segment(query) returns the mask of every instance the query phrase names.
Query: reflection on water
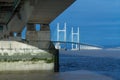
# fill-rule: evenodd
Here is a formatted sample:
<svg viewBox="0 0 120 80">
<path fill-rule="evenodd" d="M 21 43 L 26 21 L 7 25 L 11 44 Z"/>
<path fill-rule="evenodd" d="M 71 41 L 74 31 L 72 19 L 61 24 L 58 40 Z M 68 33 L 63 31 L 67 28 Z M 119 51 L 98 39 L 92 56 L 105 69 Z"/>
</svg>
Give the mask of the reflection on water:
<svg viewBox="0 0 120 80">
<path fill-rule="evenodd" d="M 53 73 L 50 71 L 51 72 L 47 71 L 42 72 L 40 71 L 41 72 L 37 71 L 34 71 L 30 72 L 15 72 L 11 73 L 3 72 L 5 73 L 0 73 L 0 80 L 114 80 L 112 78 L 104 76 L 105 75 L 101 75 L 93 72 L 87 71 L 77 71 L 67 72 Z"/>
<path fill-rule="evenodd" d="M 44 72 L 38 71 L 33 71 L 29 72 L 25 71 L 27 72 L 8 72 L 0 73 L 0 80 L 54 80 L 54 76 L 53 78 L 54 75 L 55 74 L 50 71 L 42 71 Z"/>
</svg>

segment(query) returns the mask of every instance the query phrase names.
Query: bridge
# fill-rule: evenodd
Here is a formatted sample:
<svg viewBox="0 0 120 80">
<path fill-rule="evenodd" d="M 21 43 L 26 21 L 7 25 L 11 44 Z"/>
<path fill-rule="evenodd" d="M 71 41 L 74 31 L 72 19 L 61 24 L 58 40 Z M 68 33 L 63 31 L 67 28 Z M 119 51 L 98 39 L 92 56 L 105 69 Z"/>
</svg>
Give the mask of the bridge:
<svg viewBox="0 0 120 80">
<path fill-rule="evenodd" d="M 37 60 L 35 56 L 31 54 L 31 58 L 30 56 L 28 60 L 27 58 L 27 61 L 36 60 L 40 61 L 41 59 L 44 60 L 48 59 L 48 53 L 50 54 L 49 59 L 51 60 L 47 60 L 48 62 L 52 60 L 53 58 L 55 49 L 54 46 L 50 40 L 50 28 L 49 24 L 58 16 L 75 1 L 73 0 L 0 0 L 0 40 L 3 41 L 7 41 L 3 43 L 8 43 L 8 41 L 16 41 L 22 43 L 21 38 L 21 32 L 26 25 L 27 27 L 26 40 L 24 44 L 30 45 L 38 48 L 42 50 L 44 50 L 48 52 L 47 54 L 45 51 L 47 57 L 44 58 L 39 55 L 41 57 L 37 57 Z M 2 53 L 2 57 L 3 57 L 5 58 L 0 59 L 0 61 L 6 62 L 6 64 L 9 64 L 6 60 L 10 60 L 8 62 L 17 61 L 22 61 L 26 59 L 22 58 L 12 58 L 12 57 L 17 54 L 15 53 L 12 55 Z M 41 28 L 40 31 L 36 31 L 35 28 L 35 24 L 40 24 Z M 14 70 L 3 66 L 3 69 L 0 69 L 0 71 L 5 70 Z M 39 68 L 34 65 L 32 65 L 33 67 L 31 68 L 25 68 L 25 70 L 31 70 L 34 66 L 34 68 L 38 69 Z M 49 64 L 44 64 L 49 66 L 50 66 L 49 70 L 53 69 L 53 64 L 48 65 Z M 21 70 L 22 68 L 22 66 L 20 66 L 15 69 L 17 70 Z M 15 37 L 14 38 L 14 33 L 17 33 L 17 36 Z M 6 58 L 11 56 L 12 60 L 10 59 Z M 23 62 L 23 66 L 28 62 Z M 22 56 L 26 55 L 27 54 L 22 54 Z M 16 43 L 17 46 L 20 43 Z M 13 66 L 17 64 L 15 64 L 10 65 Z M 21 56 L 21 54 L 17 55 L 20 56 Z M 41 70 L 43 69 L 43 67 L 40 69 Z M 51 53 L 52 51 L 52 55 L 51 57 Z M 7 56 L 8 57 L 5 57 L 3 56 Z M 44 68 L 45 69 L 47 69 L 48 68 Z M 37 53 L 36 55 L 38 55 Z M 19 63 L 18 65 L 20 65 Z M 30 66 L 29 64 L 28 66 Z"/>
<path fill-rule="evenodd" d="M 52 41 L 54 44 L 56 49 L 63 50 L 102 50 L 104 47 L 96 45 L 83 43 L 74 42 L 62 41 Z M 73 47 L 73 45 L 74 45 L 74 46 Z"/>
</svg>

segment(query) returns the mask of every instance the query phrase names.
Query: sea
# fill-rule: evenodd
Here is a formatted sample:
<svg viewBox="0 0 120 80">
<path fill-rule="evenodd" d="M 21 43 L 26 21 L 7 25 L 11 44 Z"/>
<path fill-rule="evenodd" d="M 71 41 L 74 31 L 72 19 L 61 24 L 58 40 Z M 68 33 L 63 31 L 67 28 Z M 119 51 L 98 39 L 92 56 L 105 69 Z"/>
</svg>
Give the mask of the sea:
<svg viewBox="0 0 120 80">
<path fill-rule="evenodd" d="M 60 50 L 59 53 L 59 64 L 60 72 L 56 72 L 56 73 L 49 71 L 34 71 L 16 72 L 10 73 L 8 72 L 0 73 L 0 80 L 120 80 L 120 49 L 104 49 L 102 50 L 86 50 L 74 51 L 70 51 Z"/>
</svg>

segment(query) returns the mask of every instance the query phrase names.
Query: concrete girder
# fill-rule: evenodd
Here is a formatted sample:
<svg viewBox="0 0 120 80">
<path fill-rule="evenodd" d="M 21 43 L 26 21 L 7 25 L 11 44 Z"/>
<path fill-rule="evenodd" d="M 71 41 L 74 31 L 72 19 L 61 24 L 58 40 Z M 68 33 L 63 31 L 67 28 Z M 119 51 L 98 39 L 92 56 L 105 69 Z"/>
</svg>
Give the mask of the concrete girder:
<svg viewBox="0 0 120 80">
<path fill-rule="evenodd" d="M 48 24 L 52 21 L 60 14 L 69 6 L 76 0 L 29 0 L 31 1 L 31 5 L 35 7 L 34 8 L 32 14 L 29 19 L 28 23 L 41 23 Z"/>
<path fill-rule="evenodd" d="M 10 22 L 6 25 L 8 26 L 8 31 L 11 32 L 19 32 L 17 33 L 21 32 L 24 27 L 27 23 L 35 23 L 48 24 L 52 21 L 60 14 L 69 6 L 75 1 L 73 0 L 20 0 L 22 4 L 19 5 L 21 5 L 18 10 L 16 10 L 12 13 L 14 13 L 12 17 L 8 16 L 7 18 L 11 18 L 10 21 L 7 20 L 1 16 L 0 20 L 1 20 L 0 24 L 1 23 L 7 24 L 5 23 Z M 13 0 L 0 0 L 0 2 L 6 2 L 11 3 L 15 1 Z M 4 13 L 2 12 L 0 12 L 1 13 L 5 14 L 5 13 L 7 13 L 12 14 L 8 11 L 4 11 Z M 9 14 L 6 14 L 7 15 Z"/>
<path fill-rule="evenodd" d="M 30 16 L 33 9 L 33 8 L 34 7 L 30 6 L 30 2 L 28 1 L 26 1 L 20 9 L 20 11 L 16 13 L 9 23 L 8 24 L 8 29 L 11 33 L 11 31 L 14 32 L 18 32 L 18 33 L 22 31 L 28 20 Z"/>
</svg>

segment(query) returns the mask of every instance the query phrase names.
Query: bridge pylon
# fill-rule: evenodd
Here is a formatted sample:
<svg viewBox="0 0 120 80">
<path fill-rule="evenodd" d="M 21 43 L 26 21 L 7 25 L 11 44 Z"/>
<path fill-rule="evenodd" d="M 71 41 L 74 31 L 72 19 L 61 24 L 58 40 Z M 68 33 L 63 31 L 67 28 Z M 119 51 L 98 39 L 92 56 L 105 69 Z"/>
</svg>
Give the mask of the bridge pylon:
<svg viewBox="0 0 120 80">
<path fill-rule="evenodd" d="M 61 46 L 59 40 L 60 42 L 60 34 L 61 32 L 64 33 L 63 38 L 64 38 L 63 42 L 66 42 L 66 23 L 64 23 L 64 29 L 60 29 L 60 23 L 57 23 L 57 41 L 58 41 L 55 46 L 57 50 L 58 49 L 61 49 Z"/>
<path fill-rule="evenodd" d="M 73 43 L 74 42 L 79 43 L 79 36 L 80 32 L 79 31 L 79 27 L 77 28 L 77 32 L 74 32 L 74 28 L 72 27 L 71 35 L 72 35 L 71 39 Z M 80 49 L 80 45 L 78 44 L 72 43 L 72 50 L 79 50 Z M 76 35 L 76 39 L 75 37 Z"/>
</svg>

